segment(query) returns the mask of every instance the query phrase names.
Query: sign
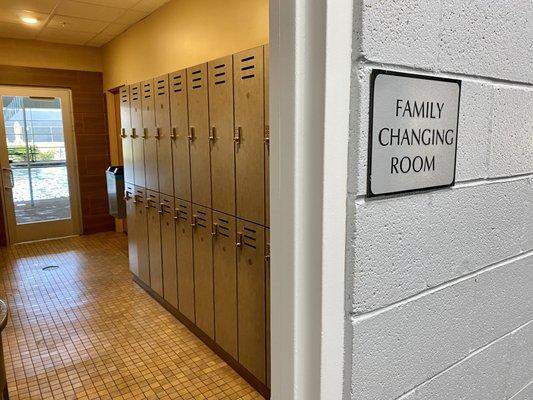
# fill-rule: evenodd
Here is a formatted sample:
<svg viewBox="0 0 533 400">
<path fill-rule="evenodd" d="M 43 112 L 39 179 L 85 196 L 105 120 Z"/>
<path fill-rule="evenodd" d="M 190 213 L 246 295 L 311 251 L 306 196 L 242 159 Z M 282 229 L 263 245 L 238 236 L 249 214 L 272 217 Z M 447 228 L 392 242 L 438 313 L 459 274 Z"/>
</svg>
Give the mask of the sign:
<svg viewBox="0 0 533 400">
<path fill-rule="evenodd" d="M 368 195 L 373 196 L 454 185 L 455 173 L 459 106 L 461 81 L 380 70 L 373 70 L 371 82 L 371 102 L 369 140 Z"/>
</svg>

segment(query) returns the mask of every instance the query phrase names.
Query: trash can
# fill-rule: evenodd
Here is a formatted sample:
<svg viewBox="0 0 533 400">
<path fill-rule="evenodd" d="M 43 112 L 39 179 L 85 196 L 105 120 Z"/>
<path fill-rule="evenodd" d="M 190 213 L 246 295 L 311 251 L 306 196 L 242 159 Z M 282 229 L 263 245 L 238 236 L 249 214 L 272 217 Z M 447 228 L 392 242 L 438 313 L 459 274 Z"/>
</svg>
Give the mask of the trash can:
<svg viewBox="0 0 533 400">
<path fill-rule="evenodd" d="M 121 219 L 126 218 L 126 206 L 124 198 L 124 173 L 123 166 L 110 166 L 106 171 L 107 188 L 109 207 L 109 213 L 116 218 Z"/>
</svg>

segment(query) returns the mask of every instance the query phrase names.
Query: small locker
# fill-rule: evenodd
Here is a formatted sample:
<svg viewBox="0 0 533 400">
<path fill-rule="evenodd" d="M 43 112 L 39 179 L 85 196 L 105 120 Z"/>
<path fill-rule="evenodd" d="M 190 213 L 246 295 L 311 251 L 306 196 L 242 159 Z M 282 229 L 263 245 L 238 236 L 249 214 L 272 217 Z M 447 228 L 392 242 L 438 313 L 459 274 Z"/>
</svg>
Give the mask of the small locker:
<svg viewBox="0 0 533 400">
<path fill-rule="evenodd" d="M 264 45 L 264 98 L 264 116 L 265 126 L 264 133 L 265 155 L 265 225 L 270 226 L 270 150 L 270 133 L 269 110 L 269 45 Z"/>
<path fill-rule="evenodd" d="M 134 186 L 130 183 L 125 183 L 125 190 L 124 197 L 126 204 L 126 211 L 128 231 L 128 250 L 129 266 L 130 270 L 134 275 L 138 276 L 139 274 L 138 268 L 137 251 L 136 230 L 135 224 L 136 214 L 136 209 L 135 190 Z"/>
<path fill-rule="evenodd" d="M 134 184 L 134 182 L 132 137 L 131 126 L 130 103 L 129 86 L 122 86 L 119 91 L 120 101 L 121 134 L 120 135 L 122 139 L 123 161 L 124 167 L 124 179 L 126 183 Z M 133 196 L 131 192 L 129 196 Z"/>
<path fill-rule="evenodd" d="M 155 134 L 157 145 L 157 158 L 159 185 L 159 192 L 170 196 L 174 196 L 173 177 L 172 152 L 172 143 L 170 123 L 170 109 L 169 100 L 168 75 L 164 75 L 154 79 L 154 88 L 155 96 L 154 101 L 156 129 Z"/>
<path fill-rule="evenodd" d="M 212 209 L 235 216 L 235 182 L 233 133 L 234 129 L 233 118 L 233 86 L 232 55 L 208 63 L 209 99 L 209 118 L 210 126 L 209 139 L 211 147 Z"/>
<path fill-rule="evenodd" d="M 193 250 L 192 227 L 193 223 L 192 214 L 191 203 L 177 198 L 175 198 L 175 215 L 176 247 L 177 270 L 178 280 L 178 297 L 179 311 L 188 318 L 191 322 L 195 322 L 194 285 Z"/>
<path fill-rule="evenodd" d="M 193 205 L 193 214 L 194 274 L 195 304 L 196 326 L 209 336 L 214 339 L 214 320 L 213 287 L 213 265 L 212 242 L 212 223 L 211 210 L 197 205 Z"/>
<path fill-rule="evenodd" d="M 164 299 L 178 310 L 177 279 L 176 256 L 176 242 L 174 216 L 174 198 L 160 193 L 161 227 L 161 248 L 163 272 L 163 289 Z"/>
<path fill-rule="evenodd" d="M 138 276 L 146 285 L 150 286 L 150 266 L 148 240 L 148 230 L 147 209 L 145 208 L 147 204 L 146 197 L 146 191 L 144 187 L 135 186 L 134 197 L 136 216 L 134 224 L 135 230 L 135 238 L 137 250 Z"/>
<path fill-rule="evenodd" d="M 188 105 L 189 128 L 191 179 L 192 202 L 207 207 L 211 207 L 211 184 L 210 161 L 209 128 L 208 101 L 207 68 L 207 64 L 203 64 L 187 69 Z"/>
<path fill-rule="evenodd" d="M 270 229 L 267 228 L 265 233 L 266 237 L 265 258 L 265 271 L 266 293 L 266 356 L 267 360 L 266 379 L 267 380 L 266 384 L 268 388 L 270 388 L 271 366 L 271 359 L 270 354 L 271 350 L 270 333 L 270 252 L 271 254 L 270 245 Z"/>
<path fill-rule="evenodd" d="M 150 190 L 159 191 L 157 163 L 157 142 L 158 138 L 156 133 L 154 103 L 153 79 L 141 82 L 141 95 L 142 117 L 143 129 L 144 147 L 146 188 Z"/>
<path fill-rule="evenodd" d="M 145 172 L 144 149 L 144 142 L 142 129 L 143 127 L 142 119 L 141 96 L 141 83 L 130 85 L 130 109 L 132 132 L 131 136 L 132 140 L 133 154 L 134 182 L 136 186 L 145 187 Z"/>
<path fill-rule="evenodd" d="M 234 64 L 234 92 L 235 124 L 234 139 L 235 143 L 236 185 L 236 200 L 237 216 L 244 219 L 260 224 L 264 224 L 265 214 L 265 180 L 264 115 L 263 47 L 259 47 L 241 52 L 233 56 Z"/>
<path fill-rule="evenodd" d="M 148 224 L 148 238 L 149 246 L 150 268 L 150 286 L 155 292 L 161 296 L 163 296 L 163 279 L 161 253 L 161 235 L 160 224 L 161 212 L 159 197 L 159 193 L 147 189 L 146 205 Z"/>
<path fill-rule="evenodd" d="M 213 248 L 214 282 L 215 326 L 215 340 L 223 349 L 236 359 L 238 359 L 237 340 L 237 284 L 236 251 L 235 243 L 236 235 L 236 224 L 235 217 L 215 211 L 213 211 Z"/>
<path fill-rule="evenodd" d="M 189 132 L 187 96 L 186 70 L 182 70 L 169 74 L 170 102 L 171 134 L 174 177 L 174 194 L 177 198 L 191 202 L 191 184 L 190 167 L 189 138 Z"/>
<path fill-rule="evenodd" d="M 265 227 L 238 219 L 236 239 L 237 251 L 238 297 L 238 336 L 239 362 L 256 377 L 266 384 L 266 318 L 265 263 Z"/>
</svg>

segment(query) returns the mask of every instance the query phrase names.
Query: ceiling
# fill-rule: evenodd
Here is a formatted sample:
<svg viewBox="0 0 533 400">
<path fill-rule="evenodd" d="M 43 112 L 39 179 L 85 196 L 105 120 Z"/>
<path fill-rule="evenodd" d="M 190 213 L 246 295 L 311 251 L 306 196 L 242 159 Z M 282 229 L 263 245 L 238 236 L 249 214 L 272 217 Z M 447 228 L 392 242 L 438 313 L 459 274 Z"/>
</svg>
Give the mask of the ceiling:
<svg viewBox="0 0 533 400">
<path fill-rule="evenodd" d="M 68 0 L 0 0 L 0 37 L 23 39 L 33 39 L 50 42 L 99 47 L 105 44 L 116 36 L 160 7 L 170 0 L 84 0 L 80 1 Z M 30 16 L 38 19 L 38 23 L 33 25 L 24 24 L 20 19 L 25 16 Z"/>
</svg>

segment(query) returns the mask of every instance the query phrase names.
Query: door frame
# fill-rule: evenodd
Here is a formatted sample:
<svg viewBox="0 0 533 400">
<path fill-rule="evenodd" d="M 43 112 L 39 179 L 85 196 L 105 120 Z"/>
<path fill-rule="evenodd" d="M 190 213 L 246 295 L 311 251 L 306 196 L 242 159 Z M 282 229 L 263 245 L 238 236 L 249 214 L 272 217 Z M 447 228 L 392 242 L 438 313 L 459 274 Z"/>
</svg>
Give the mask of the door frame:
<svg viewBox="0 0 533 400">
<path fill-rule="evenodd" d="M 68 235 L 76 235 L 82 233 L 81 203 L 80 199 L 78 169 L 73 111 L 71 90 L 67 88 L 20 86 L 0 85 L 0 97 L 8 95 L 19 96 L 56 97 L 60 98 L 64 131 L 65 149 L 67 156 L 67 170 L 71 208 L 72 231 Z M 15 210 L 10 210 L 12 201 L 8 201 L 5 190 L 2 191 L 3 210 L 7 243 L 11 244 L 24 242 L 16 239 L 14 215 L 9 214 Z M 5 126 L 3 112 L 0 118 L 0 140 L 5 140 Z M 5 175 L 2 170 L 0 174 L 2 187 L 4 185 Z M 5 154 L 0 154 L 3 164 L 9 161 L 4 159 Z M 36 231 L 41 232 L 40 225 Z M 30 240 L 41 240 L 37 238 Z"/>
<path fill-rule="evenodd" d="M 271 175 L 271 319 L 272 399 L 319 400 L 349 398 L 349 377 L 344 377 L 345 364 L 350 362 L 349 337 L 344 335 L 350 325 L 349 315 L 345 310 L 345 265 L 348 144 L 349 130 L 353 6 L 351 0 L 270 0 L 270 83 Z"/>
</svg>

